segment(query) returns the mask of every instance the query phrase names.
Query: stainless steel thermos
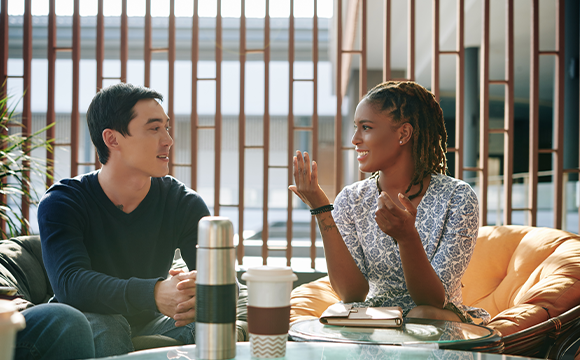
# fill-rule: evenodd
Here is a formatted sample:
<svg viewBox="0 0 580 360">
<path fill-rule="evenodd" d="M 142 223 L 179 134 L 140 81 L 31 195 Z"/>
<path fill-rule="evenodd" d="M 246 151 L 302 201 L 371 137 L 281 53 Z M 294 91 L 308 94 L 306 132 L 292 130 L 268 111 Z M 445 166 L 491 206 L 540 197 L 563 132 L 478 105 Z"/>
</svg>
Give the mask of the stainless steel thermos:
<svg viewBox="0 0 580 360">
<path fill-rule="evenodd" d="M 197 358 L 202 359 L 230 359 L 236 357 L 236 310 L 238 290 L 236 284 L 235 261 L 235 252 L 233 242 L 233 225 L 226 217 L 207 216 L 200 220 L 198 227 L 197 269 L 196 292 L 196 340 Z"/>
</svg>

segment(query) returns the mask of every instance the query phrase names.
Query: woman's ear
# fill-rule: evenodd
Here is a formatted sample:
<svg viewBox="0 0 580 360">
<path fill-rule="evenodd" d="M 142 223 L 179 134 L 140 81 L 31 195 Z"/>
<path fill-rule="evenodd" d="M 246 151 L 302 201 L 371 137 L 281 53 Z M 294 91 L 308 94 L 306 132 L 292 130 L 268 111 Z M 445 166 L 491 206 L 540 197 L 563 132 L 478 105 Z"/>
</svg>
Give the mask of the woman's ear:
<svg viewBox="0 0 580 360">
<path fill-rule="evenodd" d="M 399 129 L 399 141 L 400 145 L 403 145 L 410 141 L 412 137 L 413 133 L 413 127 L 409 122 L 402 124 L 400 128 Z"/>
<path fill-rule="evenodd" d="M 119 135 L 119 133 L 111 129 L 104 129 L 102 133 L 102 137 L 105 144 L 110 150 L 112 150 L 116 149 L 119 145 L 117 139 L 117 135 Z"/>
</svg>

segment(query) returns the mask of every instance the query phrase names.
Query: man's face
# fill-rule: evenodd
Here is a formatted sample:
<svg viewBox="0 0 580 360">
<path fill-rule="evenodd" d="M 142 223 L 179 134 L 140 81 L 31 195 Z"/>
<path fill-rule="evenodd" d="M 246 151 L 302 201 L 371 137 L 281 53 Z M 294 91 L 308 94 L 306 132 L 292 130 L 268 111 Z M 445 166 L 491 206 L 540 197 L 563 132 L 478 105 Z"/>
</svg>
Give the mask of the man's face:
<svg viewBox="0 0 580 360">
<path fill-rule="evenodd" d="M 169 134 L 169 119 L 162 107 L 155 99 L 145 99 L 137 102 L 133 108 L 135 116 L 128 125 L 129 135 L 125 136 L 119 136 L 118 140 L 121 150 L 120 154 L 125 166 L 129 169 L 141 174 L 152 177 L 160 177 L 168 174 L 169 154 L 173 141 Z"/>
</svg>

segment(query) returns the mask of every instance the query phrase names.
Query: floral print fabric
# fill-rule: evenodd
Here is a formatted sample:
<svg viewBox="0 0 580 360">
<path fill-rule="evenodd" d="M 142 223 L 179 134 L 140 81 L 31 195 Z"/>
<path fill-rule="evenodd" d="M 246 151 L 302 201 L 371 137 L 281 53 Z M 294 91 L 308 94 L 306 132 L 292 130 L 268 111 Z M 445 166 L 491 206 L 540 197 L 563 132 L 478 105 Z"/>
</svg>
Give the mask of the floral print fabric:
<svg viewBox="0 0 580 360">
<path fill-rule="evenodd" d="M 453 303 L 457 309 L 469 322 L 473 321 L 487 323 L 490 317 L 485 310 L 462 305 L 461 279 L 470 261 L 477 237 L 479 208 L 476 194 L 467 183 L 441 174 L 433 174 L 426 192 L 418 205 L 415 226 L 418 231 L 425 251 L 430 262 L 443 284 L 446 295 L 446 304 Z M 335 199 L 333 217 L 338 228 L 356 264 L 369 283 L 369 292 L 365 302 L 354 304 L 358 306 L 402 306 L 405 315 L 416 306 L 407 289 L 398 247 L 392 237 L 384 233 L 378 226 L 374 218 L 379 193 L 376 180 L 370 178 L 345 187 Z"/>
</svg>

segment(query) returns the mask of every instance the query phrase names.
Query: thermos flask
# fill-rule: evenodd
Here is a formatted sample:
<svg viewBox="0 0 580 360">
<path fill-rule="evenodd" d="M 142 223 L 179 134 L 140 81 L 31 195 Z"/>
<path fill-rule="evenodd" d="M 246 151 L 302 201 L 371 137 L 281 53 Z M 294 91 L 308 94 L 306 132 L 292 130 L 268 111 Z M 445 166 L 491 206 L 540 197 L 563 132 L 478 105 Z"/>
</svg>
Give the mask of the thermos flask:
<svg viewBox="0 0 580 360">
<path fill-rule="evenodd" d="M 198 359 L 230 359 L 236 357 L 236 310 L 238 290 L 236 282 L 235 263 L 235 252 L 233 242 L 233 225 L 226 217 L 207 216 L 200 220 L 198 227 L 197 269 L 196 290 L 196 346 Z"/>
</svg>

